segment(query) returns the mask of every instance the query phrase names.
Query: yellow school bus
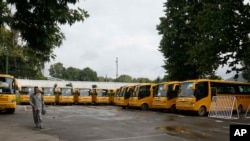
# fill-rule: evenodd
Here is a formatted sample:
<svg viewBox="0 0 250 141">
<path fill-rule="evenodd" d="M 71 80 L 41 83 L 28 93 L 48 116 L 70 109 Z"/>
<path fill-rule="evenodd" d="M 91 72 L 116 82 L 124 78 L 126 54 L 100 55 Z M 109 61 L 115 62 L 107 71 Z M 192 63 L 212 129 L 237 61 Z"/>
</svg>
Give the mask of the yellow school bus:
<svg viewBox="0 0 250 141">
<path fill-rule="evenodd" d="M 247 110 L 248 106 L 250 102 L 250 83 L 232 81 L 220 80 L 199 79 L 197 80 L 189 80 L 181 82 L 179 90 L 178 97 L 176 101 L 176 109 L 182 111 L 191 111 L 195 112 L 199 115 L 202 116 L 207 114 L 210 108 L 213 96 L 235 96 L 237 100 L 237 108 L 234 108 L 240 112 Z"/>
<path fill-rule="evenodd" d="M 152 108 L 152 104 L 155 86 L 157 84 L 153 83 L 147 83 L 145 84 L 141 84 L 135 85 L 135 88 L 133 94 L 130 96 L 129 101 L 129 107 L 133 107 L 140 108 L 143 110 L 146 110 Z"/>
<path fill-rule="evenodd" d="M 43 94 L 43 99 L 45 104 L 50 104 L 55 105 L 56 103 L 55 88 L 52 86 L 43 86 L 42 85 L 41 90 Z"/>
<path fill-rule="evenodd" d="M 0 74 L 0 111 L 2 112 L 6 112 L 10 114 L 13 114 L 15 112 L 16 106 L 16 93 L 18 90 L 18 84 L 16 78 L 13 77 L 15 76 L 4 74 Z"/>
<path fill-rule="evenodd" d="M 108 89 L 99 88 L 95 88 L 95 96 L 96 94 L 95 104 L 109 104 L 110 102 L 110 94 Z"/>
<path fill-rule="evenodd" d="M 74 97 L 73 88 L 71 87 L 66 86 L 64 87 L 57 87 L 56 90 L 56 103 L 59 104 L 71 104 L 71 106 L 74 102 Z"/>
<path fill-rule="evenodd" d="M 121 89 L 121 91 L 118 97 L 117 98 L 117 106 L 119 106 L 123 108 L 124 109 L 127 107 L 129 107 L 129 99 L 132 94 L 133 94 L 135 86 L 123 86 Z"/>
<path fill-rule="evenodd" d="M 93 102 L 91 93 L 91 89 L 89 88 L 76 88 L 77 90 L 76 89 L 75 99 L 75 103 L 80 104 L 92 104 Z"/>
<path fill-rule="evenodd" d="M 19 95 L 20 94 L 19 98 L 21 98 L 19 100 L 20 104 L 29 104 L 29 99 L 30 95 L 34 93 L 34 86 L 32 85 L 22 85 L 20 89 Z"/>
<path fill-rule="evenodd" d="M 175 112 L 176 110 L 176 101 L 178 93 L 179 86 L 180 82 L 176 81 L 170 81 L 172 82 L 167 82 L 159 83 L 156 85 L 155 94 L 153 99 L 152 106 L 155 109 L 164 110 L 168 110 L 172 112 Z"/>
</svg>

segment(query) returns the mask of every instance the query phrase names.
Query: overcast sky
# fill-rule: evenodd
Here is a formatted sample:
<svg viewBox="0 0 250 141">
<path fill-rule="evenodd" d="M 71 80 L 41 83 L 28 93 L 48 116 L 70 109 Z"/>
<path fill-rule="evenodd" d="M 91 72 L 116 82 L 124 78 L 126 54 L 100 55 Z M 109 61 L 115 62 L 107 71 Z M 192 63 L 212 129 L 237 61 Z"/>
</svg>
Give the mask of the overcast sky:
<svg viewBox="0 0 250 141">
<path fill-rule="evenodd" d="M 164 65 L 164 58 L 162 54 L 158 49 L 159 44 L 161 37 L 156 29 L 156 25 L 160 23 L 159 18 L 164 16 L 164 11 L 163 3 L 167 0 L 83 0 L 76 6 L 86 9 L 90 15 L 84 22 L 76 23 L 71 26 L 61 26 L 62 31 L 66 37 L 61 47 L 55 49 L 56 59 L 47 64 L 46 65 L 44 75 L 49 76 L 48 70 L 51 64 L 61 62 L 65 68 L 72 67 L 82 69 L 88 67 L 97 72 L 97 76 L 101 76 L 115 78 L 116 76 L 116 58 L 118 58 L 118 76 L 124 74 L 129 75 L 134 78 L 145 77 L 153 80 L 159 77 L 163 77 L 166 71 L 160 66 Z M 225 76 L 223 71 L 219 71 L 218 74 Z"/>
</svg>

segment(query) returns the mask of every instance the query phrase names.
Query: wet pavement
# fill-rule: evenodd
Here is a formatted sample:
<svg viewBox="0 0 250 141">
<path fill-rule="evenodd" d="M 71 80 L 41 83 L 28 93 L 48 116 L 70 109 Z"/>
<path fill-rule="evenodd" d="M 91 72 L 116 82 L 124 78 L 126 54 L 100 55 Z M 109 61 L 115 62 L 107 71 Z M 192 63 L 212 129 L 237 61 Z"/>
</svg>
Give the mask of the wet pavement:
<svg viewBox="0 0 250 141">
<path fill-rule="evenodd" d="M 5 141 L 25 141 L 29 140 L 34 141 L 69 141 L 73 140 L 78 141 L 167 141 L 212 141 L 210 140 L 219 141 L 229 141 L 229 126 L 232 124 L 250 124 L 250 118 L 230 119 L 232 120 L 218 119 L 189 115 L 177 114 L 153 111 L 144 111 L 132 109 L 124 109 L 114 106 L 88 106 L 84 105 L 62 106 L 47 106 L 47 114 L 43 117 L 45 129 L 39 129 L 35 128 L 33 121 L 31 107 L 28 105 L 18 105 L 15 114 L 0 114 L 0 140 Z"/>
</svg>

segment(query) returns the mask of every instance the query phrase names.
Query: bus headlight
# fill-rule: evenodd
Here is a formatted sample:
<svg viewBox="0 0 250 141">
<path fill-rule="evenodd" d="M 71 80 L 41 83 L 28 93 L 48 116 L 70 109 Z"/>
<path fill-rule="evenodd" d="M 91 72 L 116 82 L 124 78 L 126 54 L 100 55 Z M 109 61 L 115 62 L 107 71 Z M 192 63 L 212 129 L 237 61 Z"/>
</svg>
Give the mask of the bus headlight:
<svg viewBox="0 0 250 141">
<path fill-rule="evenodd" d="M 194 107 L 194 103 L 191 103 L 191 106 Z"/>
<path fill-rule="evenodd" d="M 10 100 L 10 103 L 15 103 L 17 101 L 15 100 Z"/>
</svg>

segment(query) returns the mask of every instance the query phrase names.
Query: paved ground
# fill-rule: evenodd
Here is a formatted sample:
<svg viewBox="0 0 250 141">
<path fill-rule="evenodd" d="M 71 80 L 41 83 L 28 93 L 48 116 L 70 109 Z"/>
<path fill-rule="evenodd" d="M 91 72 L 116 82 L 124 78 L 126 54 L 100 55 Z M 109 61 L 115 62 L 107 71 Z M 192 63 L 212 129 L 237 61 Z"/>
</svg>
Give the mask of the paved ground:
<svg viewBox="0 0 250 141">
<path fill-rule="evenodd" d="M 145 111 L 130 109 L 121 109 L 120 107 L 112 106 L 88 106 L 84 105 L 62 106 L 47 106 L 47 113 L 44 117 L 45 129 L 39 129 L 35 128 L 32 117 L 32 112 L 30 106 L 18 105 L 15 114 L 10 115 L 8 114 L 0 114 L 0 140 L 3 141 L 51 141 L 114 141 L 181 141 L 229 141 L 229 126 L 232 124 L 250 124 L 250 119 L 246 118 L 228 120 L 216 119 L 205 117 L 191 116 L 187 115 L 166 113 L 153 111 Z"/>
</svg>

